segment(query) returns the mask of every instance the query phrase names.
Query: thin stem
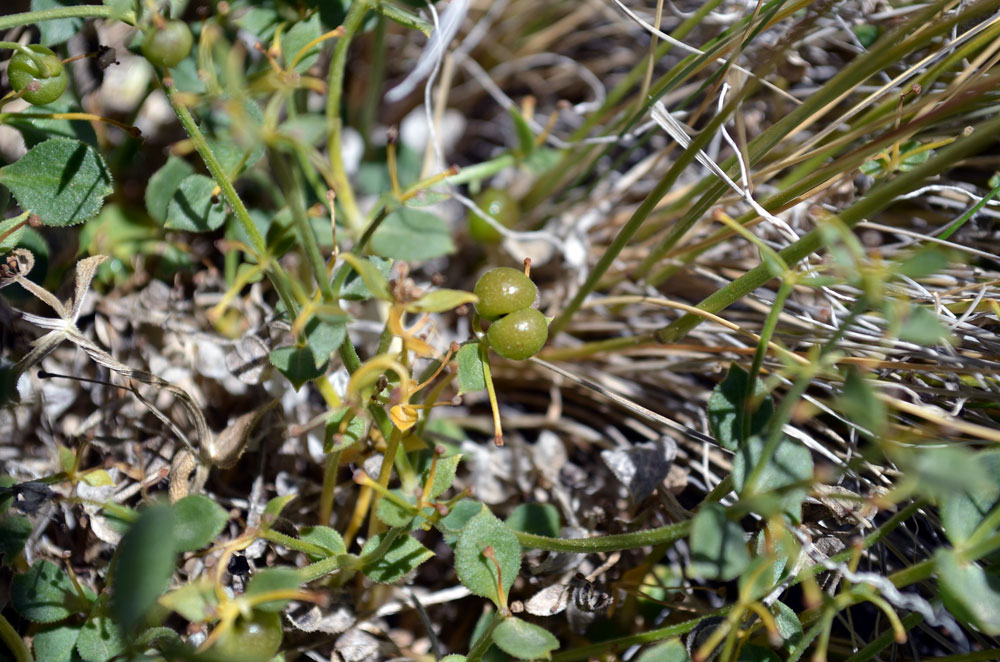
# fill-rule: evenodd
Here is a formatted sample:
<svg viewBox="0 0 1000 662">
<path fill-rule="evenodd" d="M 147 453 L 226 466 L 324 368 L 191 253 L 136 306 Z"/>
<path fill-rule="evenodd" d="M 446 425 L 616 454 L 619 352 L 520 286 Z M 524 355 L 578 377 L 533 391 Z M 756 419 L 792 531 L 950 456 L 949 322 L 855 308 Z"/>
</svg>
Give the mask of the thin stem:
<svg viewBox="0 0 1000 662">
<path fill-rule="evenodd" d="M 327 455 L 324 467 L 323 481 L 319 509 L 319 523 L 324 526 L 329 526 L 332 514 L 334 498 L 340 461 L 341 451 L 335 451 Z"/>
<path fill-rule="evenodd" d="M 494 612 L 492 617 L 487 627 L 476 641 L 469 653 L 467 657 L 467 662 L 479 662 L 485 654 L 492 643 L 492 636 L 494 629 L 505 619 L 499 610 Z"/>
<path fill-rule="evenodd" d="M 947 171 L 957 162 L 993 142 L 1000 129 L 1000 118 L 993 118 L 978 125 L 970 135 L 961 138 L 945 148 L 934 157 L 913 169 L 905 172 L 883 185 L 874 189 L 867 195 L 839 214 L 840 220 L 849 228 L 866 219 L 870 218 L 890 205 L 900 196 L 919 187 L 924 180 Z M 774 278 L 768 266 L 762 263 L 700 302 L 697 308 L 716 314 Z M 818 227 L 778 254 L 789 265 L 796 264 L 824 245 L 822 230 Z M 676 342 L 702 322 L 702 317 L 688 313 L 656 332 L 657 339 L 664 343 Z"/>
<path fill-rule="evenodd" d="M 33 658 L 29 650 L 23 640 L 14 629 L 6 618 L 0 613 L 0 638 L 6 645 L 9 650 L 14 656 L 15 662 L 33 662 Z"/>
<path fill-rule="evenodd" d="M 274 172 L 282 188 L 307 260 L 325 302 L 332 302 L 335 297 L 326 268 L 326 264 L 320 252 L 315 234 L 307 216 L 302 196 L 302 189 L 298 176 L 298 172 L 277 150 L 270 149 L 269 158 L 274 165 Z"/>
<path fill-rule="evenodd" d="M 4 17 L 0 17 L 0 32 L 17 26 L 30 25 L 43 21 L 71 18 L 117 18 L 128 24 L 135 24 L 135 12 L 129 11 L 117 16 L 114 8 L 110 6 L 98 5 L 81 5 L 55 8 L 36 11 L 19 13 Z"/>
<path fill-rule="evenodd" d="M 178 97 L 177 89 L 172 85 L 168 86 L 164 85 L 168 100 L 183 127 L 229 205 L 232 209 L 258 256 L 262 259 L 268 254 L 265 240 L 258 230 L 245 206 L 232 184 L 227 173 L 212 151 L 191 113 Z"/>
<path fill-rule="evenodd" d="M 329 128 L 328 149 L 332 174 L 336 188 L 336 195 L 345 213 L 345 223 L 355 234 L 361 231 L 364 221 L 363 215 L 357 205 L 353 190 L 348 179 L 341 152 L 342 148 L 341 140 L 342 130 L 341 105 L 347 56 L 351 40 L 358 30 L 369 8 L 369 0 L 359 0 L 352 3 L 343 23 L 344 33 L 335 46 L 329 71 L 326 116 Z"/>
<path fill-rule="evenodd" d="M 267 528 L 260 531 L 259 536 L 264 539 L 290 549 L 311 555 L 325 557 L 330 555 L 330 550 L 322 547 Z"/>
<path fill-rule="evenodd" d="M 751 366 L 748 376 L 746 392 L 744 398 L 742 412 L 742 438 L 747 439 L 750 434 L 751 421 L 754 413 L 750 408 L 753 403 L 757 378 L 767 352 L 770 340 L 775 330 L 786 300 L 791 293 L 794 287 L 793 283 L 786 279 L 782 283 L 772 305 L 760 335 L 760 339 Z"/>
<path fill-rule="evenodd" d="M 639 548 L 664 543 L 671 543 L 687 536 L 690 531 L 690 520 L 661 527 L 629 533 L 578 539 L 569 539 L 555 538 L 514 531 L 522 547 L 562 552 L 587 553 L 605 552 Z"/>
</svg>

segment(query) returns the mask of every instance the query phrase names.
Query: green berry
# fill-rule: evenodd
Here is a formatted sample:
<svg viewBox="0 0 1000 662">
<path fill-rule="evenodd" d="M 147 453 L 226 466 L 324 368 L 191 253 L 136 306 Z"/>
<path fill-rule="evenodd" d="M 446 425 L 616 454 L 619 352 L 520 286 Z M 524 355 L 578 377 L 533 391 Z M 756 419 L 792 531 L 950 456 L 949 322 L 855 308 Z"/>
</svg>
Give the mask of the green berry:
<svg viewBox="0 0 1000 662">
<path fill-rule="evenodd" d="M 507 267 L 497 267 L 484 274 L 475 285 L 474 293 L 479 300 L 475 307 L 480 316 L 491 321 L 502 315 L 531 306 L 534 302 L 537 292 L 536 285 L 521 271 Z"/>
<path fill-rule="evenodd" d="M 544 345 L 547 339 L 547 323 L 545 317 L 535 308 L 525 308 L 511 313 L 494 322 L 487 331 L 487 339 L 490 345 L 502 357 L 515 360 L 524 360 L 536 354 Z"/>
<path fill-rule="evenodd" d="M 506 228 L 514 227 L 520 215 L 517 200 L 505 190 L 494 188 L 488 188 L 481 192 L 475 199 L 476 205 Z M 476 213 L 472 213 L 469 217 L 469 237 L 478 242 L 486 244 L 498 244 L 502 239 L 502 235 L 495 229 L 483 217 Z"/>
<path fill-rule="evenodd" d="M 22 92 L 21 98 L 34 105 L 44 105 L 55 101 L 63 94 L 67 85 L 67 78 L 62 61 L 51 49 L 37 44 L 32 44 L 26 47 L 37 55 L 33 56 L 21 51 L 15 53 L 9 62 L 8 73 L 11 86 L 16 92 Z"/>
<path fill-rule="evenodd" d="M 190 54 L 193 44 L 193 36 L 186 23 L 180 20 L 169 20 L 161 28 L 154 25 L 147 29 L 141 48 L 143 54 L 149 62 L 155 65 L 167 68 L 175 66 L 183 60 Z"/>
<path fill-rule="evenodd" d="M 244 662 L 262 662 L 272 659 L 277 652 L 281 644 L 283 633 L 281 618 L 279 613 L 254 610 L 250 619 L 240 617 L 235 621 L 230 629 L 222 633 L 211 649 L 211 659 L 228 660 Z"/>
</svg>

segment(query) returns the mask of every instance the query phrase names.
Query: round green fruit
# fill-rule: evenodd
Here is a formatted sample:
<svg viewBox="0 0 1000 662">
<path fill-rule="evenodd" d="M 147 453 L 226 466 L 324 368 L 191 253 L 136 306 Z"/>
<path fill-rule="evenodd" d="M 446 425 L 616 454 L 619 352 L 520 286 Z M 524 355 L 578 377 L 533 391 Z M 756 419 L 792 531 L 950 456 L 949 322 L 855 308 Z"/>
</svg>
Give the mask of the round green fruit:
<svg viewBox="0 0 1000 662">
<path fill-rule="evenodd" d="M 279 613 L 254 610 L 250 619 L 239 617 L 230 629 L 222 634 L 211 649 L 214 659 L 224 659 L 243 662 L 264 662 L 273 658 L 281 644 L 283 633 L 281 618 Z"/>
<path fill-rule="evenodd" d="M 545 317 L 537 309 L 527 308 L 511 313 L 494 322 L 487 331 L 487 340 L 496 352 L 502 357 L 515 360 L 524 360 L 536 354 L 544 345 L 547 339 L 547 323 Z"/>
<path fill-rule="evenodd" d="M 152 26 L 147 29 L 141 48 L 143 54 L 149 62 L 157 66 L 168 68 L 177 65 L 189 55 L 193 46 L 193 36 L 186 23 L 180 20 L 169 20 L 162 27 Z"/>
<path fill-rule="evenodd" d="M 514 227 L 519 217 L 519 209 L 517 200 L 503 189 L 489 188 L 481 192 L 475 199 L 476 205 L 503 226 L 509 228 Z M 472 213 L 469 217 L 469 237 L 480 243 L 491 244 L 498 244 L 503 238 L 501 234 L 489 224 L 489 222 L 477 213 Z"/>
<path fill-rule="evenodd" d="M 16 52 L 11 59 L 8 68 L 8 75 L 12 88 L 18 92 L 22 92 L 21 98 L 34 105 L 43 105 L 56 101 L 66 89 L 68 79 L 61 59 L 49 48 L 36 44 L 26 46 L 36 55 L 31 55 L 22 51 Z"/>
<path fill-rule="evenodd" d="M 534 302 L 537 292 L 536 285 L 521 271 L 507 267 L 498 267 L 486 272 L 476 283 L 474 293 L 479 300 L 475 307 L 480 316 L 488 320 L 531 306 Z"/>
</svg>

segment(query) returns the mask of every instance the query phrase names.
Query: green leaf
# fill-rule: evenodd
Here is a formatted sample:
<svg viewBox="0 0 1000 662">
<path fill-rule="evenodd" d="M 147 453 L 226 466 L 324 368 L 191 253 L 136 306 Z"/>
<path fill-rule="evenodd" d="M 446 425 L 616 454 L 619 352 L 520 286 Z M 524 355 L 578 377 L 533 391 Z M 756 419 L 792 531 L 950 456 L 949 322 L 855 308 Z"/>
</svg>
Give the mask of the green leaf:
<svg viewBox="0 0 1000 662">
<path fill-rule="evenodd" d="M 466 656 L 458 654 L 449 654 L 442 658 L 441 658 L 440 662 L 466 662 L 467 659 Z"/>
<path fill-rule="evenodd" d="M 320 13 L 315 13 L 307 20 L 296 23 L 285 35 L 282 41 L 283 59 L 286 68 L 291 66 L 293 60 L 302 48 L 322 34 L 322 27 L 320 23 Z M 322 43 L 312 46 L 296 64 L 293 69 L 296 73 L 304 73 L 318 58 Z"/>
<path fill-rule="evenodd" d="M 86 662 L 105 662 L 125 651 L 125 642 L 121 630 L 116 622 L 111 619 L 103 603 L 98 603 L 88 618 L 76 642 L 77 651 Z"/>
<path fill-rule="evenodd" d="M 306 323 L 304 330 L 309 349 L 313 356 L 315 370 L 324 370 L 332 354 L 342 344 L 347 333 L 345 322 L 332 323 L 322 320 L 317 316 Z"/>
<path fill-rule="evenodd" d="M 497 564 L 482 554 L 485 548 L 492 547 L 502 575 L 502 585 L 505 597 L 519 572 L 521 549 L 516 536 L 512 530 L 497 519 L 487 507 L 481 506 L 480 512 L 469 520 L 461 530 L 455 552 L 455 567 L 459 580 L 473 593 L 489 599 L 499 606 L 505 606 L 505 600 L 501 602 L 498 592 L 499 582 Z"/>
<path fill-rule="evenodd" d="M 422 210 L 406 208 L 401 208 L 389 214 L 372 236 L 371 245 L 373 251 L 383 257 L 412 261 L 421 261 L 452 253 L 456 250 L 445 222 L 435 215 Z"/>
<path fill-rule="evenodd" d="M 458 365 L 459 394 L 481 391 L 485 389 L 486 385 L 479 342 L 472 342 L 462 345 L 457 355 Z"/>
<path fill-rule="evenodd" d="M 340 430 L 341 423 L 346 415 L 351 411 L 349 407 L 345 407 L 339 410 L 334 411 L 326 421 L 324 439 L 324 453 L 330 453 L 343 450 L 353 445 L 361 440 L 365 431 L 365 418 L 361 416 L 353 416 L 342 434 Z"/>
<path fill-rule="evenodd" d="M 40 31 L 40 44 L 50 47 L 65 42 L 81 31 L 84 21 L 81 17 L 59 19 L 42 21 L 35 24 Z M 80 4 L 74 0 L 31 0 L 31 12 L 68 7 Z"/>
<path fill-rule="evenodd" d="M 81 630 L 81 625 L 58 625 L 40 630 L 35 633 L 32 642 L 35 660 L 49 662 L 72 662 L 74 658 L 73 652 Z"/>
<path fill-rule="evenodd" d="M 472 293 L 460 290 L 446 289 L 437 289 L 429 292 L 407 306 L 407 311 L 417 313 L 423 312 L 430 313 L 438 313 L 451 310 L 465 304 L 474 304 L 478 302 L 478 297 Z"/>
<path fill-rule="evenodd" d="M 444 532 L 443 536 L 445 541 L 448 545 L 453 546 L 457 543 L 458 537 L 462 530 L 471 518 L 479 514 L 482 508 L 481 503 L 471 499 L 463 499 L 452 507 L 448 515 L 443 518 L 440 523 Z"/>
<path fill-rule="evenodd" d="M 864 379 L 856 368 L 850 367 L 847 372 L 842 394 L 837 398 L 837 410 L 845 415 L 849 419 L 865 428 L 878 438 L 882 435 L 888 422 L 888 418 L 885 405 L 882 401 L 878 399 L 874 388 Z"/>
<path fill-rule="evenodd" d="M 428 549 L 410 535 L 402 534 L 391 544 L 386 554 L 374 561 L 366 561 L 362 568 L 363 574 L 373 581 L 380 583 L 391 583 L 397 581 L 435 555 Z M 388 533 L 384 532 L 374 536 L 365 543 L 361 554 L 363 559 L 374 552 Z"/>
<path fill-rule="evenodd" d="M 775 490 L 782 490 L 780 499 L 776 506 L 790 515 L 796 520 L 800 519 L 802 501 L 806 493 L 806 487 L 802 486 L 791 489 L 783 489 L 791 485 L 807 481 L 812 477 L 813 463 L 811 454 L 807 448 L 791 439 L 783 436 L 770 460 L 760 473 L 756 485 L 757 494 Z M 746 478 L 762 457 L 765 442 L 760 436 L 753 436 L 738 448 L 733 463 L 733 482 L 737 490 L 742 491 Z"/>
<path fill-rule="evenodd" d="M 950 332 L 934 312 L 925 306 L 915 304 L 910 306 L 908 313 L 905 318 L 899 321 L 899 328 L 898 335 L 901 340 L 925 346 L 937 345 L 947 341 L 951 336 Z"/>
<path fill-rule="evenodd" d="M 49 560 L 40 560 L 35 562 L 27 573 L 14 576 L 11 586 L 11 603 L 21 616 L 31 621 L 39 623 L 50 623 L 64 619 L 75 613 L 90 610 L 90 603 L 78 595 L 67 573 Z"/>
<path fill-rule="evenodd" d="M 690 569 L 692 576 L 701 578 L 728 581 L 737 577 L 750 565 L 750 556 L 745 540 L 743 529 L 739 524 L 728 519 L 726 508 L 715 502 L 704 502 L 693 520 L 689 540 L 692 562 Z"/>
<path fill-rule="evenodd" d="M 376 256 L 362 257 L 347 253 L 343 253 L 341 257 L 353 267 L 354 273 L 346 279 L 346 283 L 340 294 L 341 298 L 349 300 L 368 300 L 374 297 L 386 301 L 392 301 L 392 296 L 389 290 L 388 279 L 392 264 L 391 260 L 381 258 Z"/>
<path fill-rule="evenodd" d="M 221 198 L 213 196 L 216 186 L 215 181 L 209 177 L 199 174 L 194 174 L 184 178 L 169 201 L 164 228 L 194 232 L 207 232 L 219 228 L 225 220 L 227 212 L 225 204 Z"/>
<path fill-rule="evenodd" d="M 424 499 L 428 501 L 435 499 L 451 487 L 454 480 L 457 468 L 463 455 L 456 453 L 449 456 L 439 458 L 435 472 L 434 478 L 429 489 L 424 495 Z M 429 476 L 429 468 L 422 473 L 421 485 L 425 485 Z"/>
<path fill-rule="evenodd" d="M 203 547 L 213 540 L 222 530 L 228 518 L 228 513 L 221 507 L 209 498 L 203 495 L 190 495 L 173 504 L 173 539 L 177 552 L 184 552 L 193 551 Z"/>
<path fill-rule="evenodd" d="M 787 649 L 797 646 L 801 640 L 803 635 L 803 630 L 802 625 L 795 611 L 790 607 L 782 602 L 778 601 L 771 606 L 771 613 L 773 614 L 778 631 L 784 641 L 784 647 Z"/>
<path fill-rule="evenodd" d="M 102 156 L 91 147 L 76 140 L 57 138 L 45 141 L 34 147 L 16 162 L 0 169 L 0 183 L 9 188 L 23 211 L 31 211 L 41 217 L 45 225 L 62 227 L 80 223 L 96 215 L 100 209 L 104 199 L 113 190 L 111 177 Z"/>
<path fill-rule="evenodd" d="M 557 508 L 551 504 L 535 503 L 524 503 L 515 508 L 506 519 L 506 524 L 515 531 L 550 537 L 558 537 L 560 533 L 560 516 Z"/>
<path fill-rule="evenodd" d="M 493 641 L 502 650 L 521 659 L 528 660 L 551 659 L 551 652 L 559 647 L 559 640 L 547 630 L 543 628 L 515 617 L 507 617 L 493 630 Z"/>
<path fill-rule="evenodd" d="M 934 558 L 944 604 L 956 618 L 990 636 L 1000 635 L 1000 577 L 975 563 L 966 562 L 954 551 L 942 548 L 937 551 Z"/>
<path fill-rule="evenodd" d="M 270 353 L 269 358 L 271 362 L 292 384 L 296 391 L 300 389 L 303 384 L 324 374 L 324 370 L 317 367 L 314 354 L 309 348 L 300 348 L 293 346 L 278 347 Z"/>
<path fill-rule="evenodd" d="M 658 644 L 648 649 L 641 654 L 637 662 L 688 662 L 690 658 L 686 649 L 679 639 L 675 638 L 662 643 Z"/>
<path fill-rule="evenodd" d="M 989 513 L 1000 506 L 1000 449 L 993 448 L 974 453 L 975 460 L 983 470 L 986 479 L 975 489 L 961 489 L 945 492 L 941 497 L 940 513 L 945 532 L 952 544 L 957 546 L 966 541 Z"/>
<path fill-rule="evenodd" d="M 295 499 L 295 493 L 282 496 L 274 497 L 266 504 L 262 519 L 264 525 L 268 526 L 278 519 L 281 513 L 288 503 Z"/>
<path fill-rule="evenodd" d="M 206 574 L 165 594 L 159 598 L 159 603 L 168 609 L 176 612 L 189 621 L 196 623 L 206 622 L 214 617 L 217 610 L 218 600 L 211 577 Z"/>
<path fill-rule="evenodd" d="M 327 120 L 322 114 L 301 114 L 284 121 L 278 128 L 279 135 L 283 138 L 299 145 L 312 146 L 319 146 L 324 142 L 327 135 Z"/>
<path fill-rule="evenodd" d="M 904 260 L 895 266 L 896 273 L 915 279 L 924 278 L 940 273 L 949 266 L 949 258 L 946 252 L 935 247 L 915 251 Z"/>
<path fill-rule="evenodd" d="M 854 26 L 853 30 L 855 34 L 864 48 L 868 48 L 874 44 L 878 38 L 879 34 L 879 27 L 868 23 Z"/>
<path fill-rule="evenodd" d="M 716 386 L 709 399 L 707 410 L 709 424 L 713 435 L 720 444 L 728 450 L 735 451 L 743 435 L 743 420 L 742 415 L 747 392 L 748 372 L 733 362 L 725 379 Z M 766 387 L 758 377 L 755 386 L 755 396 L 763 398 L 751 418 L 750 435 L 757 434 L 763 431 L 773 412 L 772 399 L 766 393 Z"/>
<path fill-rule="evenodd" d="M 903 471 L 903 480 L 908 482 L 917 493 L 928 497 L 937 502 L 941 502 L 953 496 L 985 493 L 997 478 L 988 476 L 986 469 L 993 465 L 980 462 L 978 454 L 956 446 L 934 448 L 913 448 L 899 453 L 897 461 Z"/>
<path fill-rule="evenodd" d="M 131 631 L 143 621 L 147 613 L 167 586 L 175 568 L 176 554 L 173 544 L 164 544 L 164 533 L 173 531 L 173 512 L 169 507 L 156 505 L 145 510 L 125 534 L 118 549 L 117 563 L 114 570 L 112 589 L 112 612 L 125 631 Z"/>
<path fill-rule="evenodd" d="M 0 222 L 0 237 L 6 237 L 0 243 L 0 255 L 4 254 L 17 247 L 23 234 L 27 226 L 26 220 L 29 214 L 27 211 L 18 216 Z M 12 231 L 15 226 L 18 229 Z"/>
<path fill-rule="evenodd" d="M 332 528 L 325 526 L 310 526 L 301 528 L 299 536 L 301 540 L 324 548 L 330 552 L 326 557 L 341 554 L 346 554 L 347 550 L 341 534 Z M 316 561 L 325 558 L 307 554 L 311 560 Z"/>
<path fill-rule="evenodd" d="M 535 137 L 527 121 L 515 105 L 508 106 L 508 111 L 512 119 L 514 127 L 518 140 L 518 149 L 521 157 L 525 157 L 531 154 L 535 148 Z"/>
<path fill-rule="evenodd" d="M 383 522 L 391 527 L 407 526 L 415 516 L 416 508 L 415 497 L 411 496 L 407 497 L 401 489 L 395 489 L 390 492 L 405 502 L 412 504 L 412 508 L 405 508 L 391 499 L 382 497 L 378 502 L 375 511 L 376 516 Z"/>
<path fill-rule="evenodd" d="M 21 552 L 31 534 L 33 527 L 31 521 L 26 517 L 18 515 L 10 515 L 0 520 L 0 554 L 3 558 L 4 565 L 11 565 L 15 559 Z"/>
<path fill-rule="evenodd" d="M 168 207 L 183 180 L 194 173 L 194 169 L 187 161 L 171 155 L 165 164 L 152 175 L 147 184 L 145 195 L 145 203 L 149 215 L 161 225 L 167 221 Z"/>
<path fill-rule="evenodd" d="M 302 576 L 295 568 L 279 566 L 261 570 L 254 575 L 247 585 L 245 596 L 251 596 L 260 595 L 274 591 L 295 590 L 303 583 Z M 280 599 L 255 604 L 254 609 L 272 612 L 278 612 L 286 608 L 290 601 L 286 599 Z"/>
</svg>

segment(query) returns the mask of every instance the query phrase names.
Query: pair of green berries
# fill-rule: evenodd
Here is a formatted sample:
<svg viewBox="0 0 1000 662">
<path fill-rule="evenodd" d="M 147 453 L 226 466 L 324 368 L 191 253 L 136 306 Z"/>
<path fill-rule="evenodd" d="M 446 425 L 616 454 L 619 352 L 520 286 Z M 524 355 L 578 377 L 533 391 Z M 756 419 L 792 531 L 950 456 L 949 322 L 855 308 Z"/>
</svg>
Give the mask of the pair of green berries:
<svg viewBox="0 0 1000 662">
<path fill-rule="evenodd" d="M 63 62 L 52 50 L 39 44 L 31 44 L 15 52 L 8 66 L 8 75 L 12 87 L 27 102 L 34 105 L 44 105 L 56 101 L 66 90 L 68 79 Z M 152 26 L 146 30 L 141 49 L 148 62 L 161 67 L 173 67 L 187 57 L 193 47 L 193 37 L 186 23 L 179 20 L 170 20 L 159 26 Z"/>
<path fill-rule="evenodd" d="M 487 343 L 502 357 L 515 360 L 524 360 L 536 354 L 544 345 L 547 339 L 547 322 L 543 314 L 532 306 L 537 294 L 537 288 L 525 273 L 509 267 L 498 267 L 484 274 L 475 285 L 474 294 L 479 298 L 475 308 L 481 317 L 492 322 L 486 334 Z"/>
</svg>

